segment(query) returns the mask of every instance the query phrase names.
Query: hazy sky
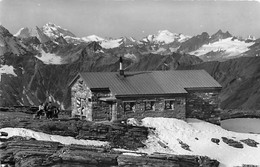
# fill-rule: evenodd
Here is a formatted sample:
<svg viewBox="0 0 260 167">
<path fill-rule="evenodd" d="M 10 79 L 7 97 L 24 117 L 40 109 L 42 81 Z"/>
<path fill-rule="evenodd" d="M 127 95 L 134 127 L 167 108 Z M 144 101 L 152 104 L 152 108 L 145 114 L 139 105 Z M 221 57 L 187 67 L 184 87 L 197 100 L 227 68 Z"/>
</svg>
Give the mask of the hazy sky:
<svg viewBox="0 0 260 167">
<path fill-rule="evenodd" d="M 0 0 L 0 23 L 12 33 L 16 33 L 21 27 L 41 27 L 49 21 L 64 28 L 68 29 L 76 35 L 80 37 L 96 34 L 102 37 L 114 37 L 131 36 L 139 39 L 149 34 L 155 34 L 158 30 L 162 30 L 166 29 L 172 32 L 190 35 L 195 35 L 200 34 L 205 31 L 211 35 L 221 28 L 224 31 L 228 31 L 233 35 L 246 37 L 248 35 L 253 35 L 260 38 L 260 1 L 243 1 L 207 0 L 200 1 L 196 0 L 189 0 L 183 1 L 179 0 Z"/>
</svg>

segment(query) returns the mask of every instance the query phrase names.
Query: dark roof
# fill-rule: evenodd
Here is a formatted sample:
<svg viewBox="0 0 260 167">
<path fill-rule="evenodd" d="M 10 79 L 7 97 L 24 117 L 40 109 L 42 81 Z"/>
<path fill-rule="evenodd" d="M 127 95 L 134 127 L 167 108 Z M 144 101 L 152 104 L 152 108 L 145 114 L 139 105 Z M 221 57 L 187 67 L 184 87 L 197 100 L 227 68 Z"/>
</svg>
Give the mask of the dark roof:
<svg viewBox="0 0 260 167">
<path fill-rule="evenodd" d="M 187 93 L 186 88 L 221 88 L 221 85 L 204 70 L 175 70 L 173 71 L 155 71 L 133 72 L 125 72 L 125 77 L 120 76 L 118 72 L 86 72 L 78 74 L 84 79 L 86 84 L 90 89 L 101 88 L 108 88 L 116 95 L 138 95 L 161 94 L 178 94 Z"/>
</svg>

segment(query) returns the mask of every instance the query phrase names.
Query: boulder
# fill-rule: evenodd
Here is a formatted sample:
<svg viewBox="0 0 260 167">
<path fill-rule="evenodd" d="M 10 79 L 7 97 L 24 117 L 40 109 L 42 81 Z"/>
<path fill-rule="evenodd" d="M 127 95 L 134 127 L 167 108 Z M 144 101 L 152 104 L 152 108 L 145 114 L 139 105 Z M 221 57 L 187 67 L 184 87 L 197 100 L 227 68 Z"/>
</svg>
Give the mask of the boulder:
<svg viewBox="0 0 260 167">
<path fill-rule="evenodd" d="M 183 142 L 179 139 L 177 139 L 182 148 L 188 151 L 192 151 L 190 149 L 190 146 L 187 144 Z"/>
<path fill-rule="evenodd" d="M 0 132 L 0 136 L 4 136 L 7 137 L 8 135 L 8 133 L 6 132 Z"/>
<path fill-rule="evenodd" d="M 249 146 L 253 147 L 257 147 L 258 144 L 260 144 L 252 139 L 247 138 L 249 139 L 239 140 L 242 142 L 248 145 Z"/>
<path fill-rule="evenodd" d="M 243 148 L 243 144 L 241 142 L 235 141 L 235 140 L 224 137 L 222 137 L 223 142 L 229 145 L 230 146 L 237 148 Z"/>
<path fill-rule="evenodd" d="M 218 146 L 220 141 L 220 140 L 216 138 L 212 138 L 211 140 L 212 142 L 217 144 Z"/>
</svg>

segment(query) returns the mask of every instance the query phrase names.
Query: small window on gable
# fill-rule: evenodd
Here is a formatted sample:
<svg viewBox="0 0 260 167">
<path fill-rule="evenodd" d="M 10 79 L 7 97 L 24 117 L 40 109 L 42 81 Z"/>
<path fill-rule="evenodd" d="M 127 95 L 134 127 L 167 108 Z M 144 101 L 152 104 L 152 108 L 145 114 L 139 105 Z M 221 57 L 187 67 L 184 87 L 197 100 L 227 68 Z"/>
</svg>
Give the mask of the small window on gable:
<svg viewBox="0 0 260 167">
<path fill-rule="evenodd" d="M 174 101 L 172 100 L 165 100 L 165 109 L 170 109 L 174 110 Z"/>
</svg>

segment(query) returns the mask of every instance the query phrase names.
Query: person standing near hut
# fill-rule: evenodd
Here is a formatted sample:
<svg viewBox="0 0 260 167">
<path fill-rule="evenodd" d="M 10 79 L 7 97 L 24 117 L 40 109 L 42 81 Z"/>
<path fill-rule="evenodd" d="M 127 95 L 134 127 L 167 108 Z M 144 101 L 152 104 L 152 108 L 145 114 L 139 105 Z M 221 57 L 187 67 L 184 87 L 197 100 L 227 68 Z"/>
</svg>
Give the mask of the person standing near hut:
<svg viewBox="0 0 260 167">
<path fill-rule="evenodd" d="M 36 118 L 42 119 L 41 118 L 44 113 L 44 107 L 43 103 L 41 103 L 38 108 L 38 111 L 36 113 Z"/>
<path fill-rule="evenodd" d="M 52 102 L 49 102 L 46 107 L 46 117 L 47 119 L 52 118 Z"/>
</svg>

